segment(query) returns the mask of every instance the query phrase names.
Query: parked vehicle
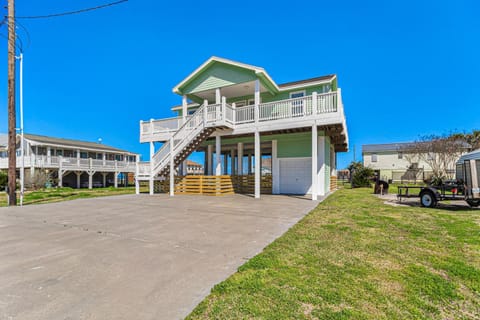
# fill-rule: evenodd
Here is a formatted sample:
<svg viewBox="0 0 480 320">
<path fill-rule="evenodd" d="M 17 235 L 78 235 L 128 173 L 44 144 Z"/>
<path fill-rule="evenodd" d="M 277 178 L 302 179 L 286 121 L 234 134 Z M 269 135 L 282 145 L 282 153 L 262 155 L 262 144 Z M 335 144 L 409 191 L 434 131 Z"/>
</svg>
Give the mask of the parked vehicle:
<svg viewBox="0 0 480 320">
<path fill-rule="evenodd" d="M 421 206 L 431 208 L 436 206 L 439 201 L 450 200 L 464 200 L 472 207 L 478 207 L 480 204 L 480 190 L 479 186 L 480 180 L 480 149 L 466 154 L 460 157 L 456 164 L 456 179 L 444 181 L 440 186 L 399 186 L 397 196 L 400 200 L 403 198 L 410 198 L 419 197 Z"/>
</svg>

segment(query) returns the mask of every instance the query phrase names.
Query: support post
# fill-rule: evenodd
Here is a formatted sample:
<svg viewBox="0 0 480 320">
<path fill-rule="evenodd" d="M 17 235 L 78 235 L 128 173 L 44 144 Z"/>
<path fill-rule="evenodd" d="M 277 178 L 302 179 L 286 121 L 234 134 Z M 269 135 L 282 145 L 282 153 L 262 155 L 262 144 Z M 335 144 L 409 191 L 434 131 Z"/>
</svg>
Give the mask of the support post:
<svg viewBox="0 0 480 320">
<path fill-rule="evenodd" d="M 255 104 L 254 111 L 254 115 L 255 123 L 258 123 L 259 119 L 259 113 L 260 95 L 260 84 L 258 79 L 256 81 L 255 79 L 255 84 L 254 103 Z"/>
<path fill-rule="evenodd" d="M 138 155 L 136 155 L 136 162 L 135 179 L 135 191 L 137 195 L 140 194 L 140 183 L 138 177 L 139 179 L 139 166 L 140 156 Z"/>
<path fill-rule="evenodd" d="M 207 170 L 207 175 L 212 175 L 213 167 L 213 145 L 208 145 L 207 148 L 208 165 Z"/>
<path fill-rule="evenodd" d="M 114 174 L 114 188 L 118 188 L 118 176 L 119 172 L 117 171 L 115 171 Z M 153 193 L 153 187 L 152 189 L 152 195 Z"/>
<path fill-rule="evenodd" d="M 101 172 L 102 176 L 102 183 L 103 187 L 106 187 L 106 177 L 108 173 L 104 172 Z"/>
<path fill-rule="evenodd" d="M 279 168 L 278 151 L 278 145 L 277 140 L 272 140 L 272 193 L 275 194 L 279 194 L 280 192 L 280 172 Z"/>
<path fill-rule="evenodd" d="M 155 147 L 154 142 L 150 142 L 150 166 L 149 185 L 149 194 L 152 195 L 154 194 L 154 177 L 153 170 L 154 166 L 153 159 L 155 152 Z"/>
<path fill-rule="evenodd" d="M 243 175 L 243 143 L 239 142 L 237 145 L 237 150 L 238 148 L 237 155 L 237 160 L 238 158 L 237 165 L 237 174 L 239 175 Z"/>
<path fill-rule="evenodd" d="M 260 198 L 260 188 L 261 168 L 260 169 L 261 164 L 260 141 L 260 135 L 258 129 L 256 129 L 255 132 L 255 137 L 254 141 L 255 147 L 255 155 L 254 153 L 255 161 L 255 198 Z"/>
<path fill-rule="evenodd" d="M 207 109 L 208 104 L 208 100 L 205 99 L 204 102 L 203 107 L 204 105 L 203 113 L 203 117 L 204 125 L 206 125 L 208 121 L 208 107 Z"/>
<path fill-rule="evenodd" d="M 182 115 L 183 123 L 185 123 L 186 122 L 186 118 L 188 114 L 188 108 L 187 97 L 188 96 L 184 95 L 182 97 Z"/>
<path fill-rule="evenodd" d="M 215 102 L 216 104 L 220 104 L 221 102 L 221 93 L 220 88 L 216 88 L 215 93 Z"/>
<path fill-rule="evenodd" d="M 221 137 L 217 135 L 216 138 L 216 151 L 215 149 L 216 157 L 216 162 L 215 175 L 219 176 L 220 175 L 222 174 L 221 167 Z"/>
<path fill-rule="evenodd" d="M 228 154 L 226 153 L 223 154 L 224 169 L 223 171 L 225 175 L 228 175 Z"/>
<path fill-rule="evenodd" d="M 231 149 L 230 155 L 231 159 L 231 175 L 236 175 L 236 171 L 235 158 L 235 149 Z"/>
<path fill-rule="evenodd" d="M 50 164 L 51 164 L 51 148 L 49 145 L 47 148 L 47 163 Z"/>
<path fill-rule="evenodd" d="M 249 175 L 252 174 L 252 155 L 250 152 L 248 155 L 248 173 Z"/>
<path fill-rule="evenodd" d="M 318 167 L 317 169 L 318 163 L 318 136 L 317 127 L 316 123 L 312 125 L 312 140 L 311 138 L 312 146 L 311 145 L 312 153 L 312 185 L 311 189 L 312 195 L 312 200 L 315 200 L 314 201 L 318 199 Z"/>
<path fill-rule="evenodd" d="M 174 177 L 174 173 L 175 175 L 174 168 L 174 156 L 173 147 L 174 143 L 173 138 L 172 136 L 170 139 L 170 144 L 172 147 L 170 151 L 170 188 L 169 193 L 171 197 L 174 196 L 174 182 L 175 184 Z"/>
<path fill-rule="evenodd" d="M 78 190 L 81 186 L 81 179 L 82 171 L 75 171 L 76 177 L 77 178 L 76 181 L 77 188 Z"/>
<path fill-rule="evenodd" d="M 318 109 L 318 105 L 317 92 L 312 92 L 312 115 L 315 115 L 320 113 Z"/>
<path fill-rule="evenodd" d="M 58 179 L 58 185 L 59 187 L 63 187 L 63 169 L 62 171 L 63 161 L 62 156 L 59 156 L 59 162 Z"/>
</svg>

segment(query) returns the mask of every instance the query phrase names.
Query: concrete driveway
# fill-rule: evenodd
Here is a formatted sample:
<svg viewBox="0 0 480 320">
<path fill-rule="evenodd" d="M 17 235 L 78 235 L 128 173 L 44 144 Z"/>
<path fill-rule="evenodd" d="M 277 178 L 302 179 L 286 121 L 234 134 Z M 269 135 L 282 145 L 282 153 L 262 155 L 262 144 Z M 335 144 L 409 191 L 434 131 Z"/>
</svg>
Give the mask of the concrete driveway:
<svg viewBox="0 0 480 320">
<path fill-rule="evenodd" d="M 129 195 L 104 198 L 87 199 L 51 204 L 11 208 L 0 208 L 0 319 L 53 319 L 179 319 L 185 317 L 210 291 L 213 286 L 235 272 L 237 268 L 282 234 L 319 203 L 310 200 L 285 196 L 263 196 L 258 200 L 242 195 L 219 197 L 195 196 L 176 196 L 172 198 L 165 195 Z"/>
</svg>

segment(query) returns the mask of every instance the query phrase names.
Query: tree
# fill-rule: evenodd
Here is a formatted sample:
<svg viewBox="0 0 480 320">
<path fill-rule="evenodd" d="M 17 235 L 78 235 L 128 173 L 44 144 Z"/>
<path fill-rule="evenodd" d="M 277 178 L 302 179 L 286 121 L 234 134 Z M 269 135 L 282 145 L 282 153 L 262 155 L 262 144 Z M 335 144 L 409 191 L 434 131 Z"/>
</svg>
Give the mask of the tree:
<svg viewBox="0 0 480 320">
<path fill-rule="evenodd" d="M 423 136 L 417 141 L 403 147 L 401 151 L 406 155 L 405 158 L 412 166 L 415 163 L 422 161 L 429 165 L 433 172 L 433 179 L 435 180 L 452 179 L 455 167 L 455 164 L 459 157 L 469 149 L 470 145 L 466 143 L 465 139 L 455 134 L 447 136 L 439 136 L 435 135 Z"/>
<path fill-rule="evenodd" d="M 374 175 L 374 171 L 371 168 L 363 166 L 364 165 L 360 162 L 353 162 L 347 167 L 350 172 L 351 181 L 352 185 L 353 188 L 358 187 L 370 187 L 371 185 L 371 179 Z"/>
</svg>

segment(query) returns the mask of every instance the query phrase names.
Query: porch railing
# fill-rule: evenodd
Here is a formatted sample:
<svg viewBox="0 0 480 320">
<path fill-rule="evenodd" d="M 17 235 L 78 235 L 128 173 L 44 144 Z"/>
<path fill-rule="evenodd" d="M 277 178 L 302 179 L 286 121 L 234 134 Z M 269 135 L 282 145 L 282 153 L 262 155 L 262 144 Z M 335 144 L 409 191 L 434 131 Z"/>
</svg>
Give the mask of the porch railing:
<svg viewBox="0 0 480 320">
<path fill-rule="evenodd" d="M 252 105 L 234 108 L 235 107 L 224 102 L 219 104 L 206 105 L 204 108 L 204 113 L 202 118 L 198 118 L 197 122 L 190 122 L 191 115 L 186 121 L 191 128 L 198 126 L 199 121 L 205 121 L 206 125 L 214 125 L 220 123 L 234 126 L 257 122 L 263 123 L 285 119 L 300 120 L 307 117 L 313 118 L 326 114 L 330 114 L 338 112 L 343 112 L 341 104 L 341 97 L 339 91 L 319 94 L 315 93 L 309 96 L 282 100 L 264 103 L 260 103 L 258 106 Z M 156 133 L 176 133 L 182 125 L 183 119 L 180 117 L 160 120 L 152 120 L 149 122 L 141 122 L 141 139 Z"/>
<path fill-rule="evenodd" d="M 106 171 L 135 172 L 136 162 L 120 161 L 97 159 L 54 156 L 38 155 L 31 155 L 29 156 L 25 156 L 24 163 L 25 169 L 33 166 L 39 168 L 63 168 L 69 170 L 84 170 L 91 169 L 99 171 L 106 170 Z M 8 158 L 0 158 L 0 168 L 8 168 Z M 20 168 L 22 163 L 20 157 L 17 157 L 17 168 Z"/>
</svg>

